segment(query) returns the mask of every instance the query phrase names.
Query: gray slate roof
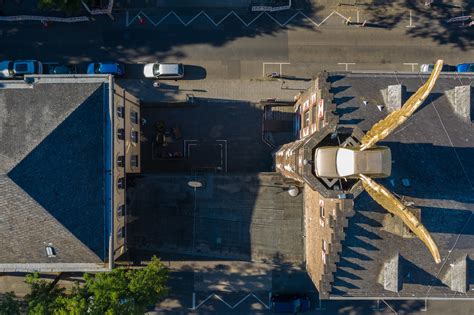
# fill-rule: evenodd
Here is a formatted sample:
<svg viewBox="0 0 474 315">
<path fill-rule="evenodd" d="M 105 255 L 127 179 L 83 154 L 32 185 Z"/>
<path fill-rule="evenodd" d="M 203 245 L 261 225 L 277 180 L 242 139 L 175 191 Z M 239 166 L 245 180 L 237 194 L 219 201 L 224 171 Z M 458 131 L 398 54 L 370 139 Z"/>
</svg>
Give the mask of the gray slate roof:
<svg viewBox="0 0 474 315">
<path fill-rule="evenodd" d="M 0 254 L 0 264 L 27 263 L 31 264 L 52 263 L 102 263 L 106 255 L 105 233 L 106 229 L 104 202 L 104 107 L 104 101 L 108 103 L 107 90 L 103 88 L 106 81 L 102 78 L 89 83 L 79 80 L 73 80 L 68 83 L 35 83 L 34 87 L 0 89 L 0 173 L 0 239 L 2 250 Z M 56 258 L 48 258 L 44 246 L 50 242 L 56 250 Z"/>
<path fill-rule="evenodd" d="M 387 213 L 364 192 L 355 199 L 355 213 L 345 231 L 346 236 L 332 286 L 331 297 L 445 297 L 474 296 L 474 272 L 467 272 L 467 294 L 456 293 L 445 284 L 445 276 L 455 262 L 467 255 L 468 269 L 473 270 L 474 248 L 474 186 L 474 131 L 472 125 L 454 114 L 450 99 L 455 86 L 472 84 L 473 77 L 443 74 L 428 99 L 407 122 L 379 144 L 390 146 L 392 153 L 392 174 L 389 178 L 375 180 L 421 209 L 421 220 L 438 244 L 443 261 L 437 265 L 422 242 L 416 238 L 403 238 L 383 230 L 383 221 Z M 341 125 L 357 125 L 365 132 L 376 122 L 387 115 L 386 109 L 379 111 L 375 105 L 384 104 L 381 91 L 389 85 L 404 84 L 410 96 L 427 79 L 428 75 L 378 74 L 342 74 L 332 73 L 332 86 Z M 401 290 L 397 292 L 386 291 L 379 280 L 384 264 L 400 253 Z M 411 187 L 402 186 L 402 179 L 409 179 Z M 370 102 L 367 106 L 363 106 L 363 100 Z"/>
</svg>

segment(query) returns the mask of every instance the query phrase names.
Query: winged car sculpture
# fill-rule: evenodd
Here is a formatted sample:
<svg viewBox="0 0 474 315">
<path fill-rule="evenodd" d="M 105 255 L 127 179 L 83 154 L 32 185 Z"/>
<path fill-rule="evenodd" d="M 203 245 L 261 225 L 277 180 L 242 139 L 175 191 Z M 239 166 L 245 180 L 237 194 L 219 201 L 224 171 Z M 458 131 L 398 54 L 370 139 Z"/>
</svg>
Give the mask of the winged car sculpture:
<svg viewBox="0 0 474 315">
<path fill-rule="evenodd" d="M 344 148 L 340 147 L 320 147 L 315 150 L 315 172 L 317 176 L 331 178 L 359 178 L 362 182 L 364 188 L 375 201 L 389 212 L 400 218 L 405 225 L 427 246 L 436 263 L 440 263 L 441 259 L 438 248 L 430 233 L 410 210 L 395 196 L 386 188 L 372 179 L 387 177 L 391 175 L 391 153 L 389 147 L 377 146 L 375 144 L 390 135 L 396 128 L 402 124 L 416 111 L 429 95 L 434 86 L 443 66 L 443 60 L 438 60 L 428 80 L 404 104 L 400 109 L 393 112 L 377 123 L 368 131 L 362 139 L 359 147 Z"/>
</svg>

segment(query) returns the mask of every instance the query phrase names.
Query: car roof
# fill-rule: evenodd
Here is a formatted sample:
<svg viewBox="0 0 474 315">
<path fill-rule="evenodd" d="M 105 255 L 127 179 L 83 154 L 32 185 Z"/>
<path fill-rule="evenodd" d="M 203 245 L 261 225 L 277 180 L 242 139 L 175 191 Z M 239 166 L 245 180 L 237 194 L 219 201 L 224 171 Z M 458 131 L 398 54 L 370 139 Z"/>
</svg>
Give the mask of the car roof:
<svg viewBox="0 0 474 315">
<path fill-rule="evenodd" d="M 117 71 L 118 67 L 119 66 L 115 63 L 99 63 L 99 71 L 102 72 L 108 72 Z"/>
<path fill-rule="evenodd" d="M 175 74 L 179 73 L 179 64 L 175 63 L 161 63 L 159 67 L 159 70 L 160 74 L 169 74 L 167 73 Z"/>
<path fill-rule="evenodd" d="M 53 70 L 54 74 L 69 74 L 71 72 L 71 68 L 65 65 L 59 65 L 55 67 L 54 68 Z"/>
</svg>

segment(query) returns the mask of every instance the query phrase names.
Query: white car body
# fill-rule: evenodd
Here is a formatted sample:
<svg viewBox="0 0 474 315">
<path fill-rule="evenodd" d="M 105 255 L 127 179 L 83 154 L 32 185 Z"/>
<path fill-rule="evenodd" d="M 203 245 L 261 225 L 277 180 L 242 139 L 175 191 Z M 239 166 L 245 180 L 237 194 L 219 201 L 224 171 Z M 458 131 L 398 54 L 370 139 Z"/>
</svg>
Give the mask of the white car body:
<svg viewBox="0 0 474 315">
<path fill-rule="evenodd" d="M 381 146 L 382 147 L 374 147 L 361 151 L 357 148 L 325 147 L 320 147 L 315 150 L 315 172 L 318 177 L 333 178 L 357 178 L 360 173 L 370 177 L 379 178 L 388 177 L 391 173 L 391 152 L 389 148 Z"/>
<path fill-rule="evenodd" d="M 1 61 L 0 64 L 0 78 L 12 78 L 14 77 L 13 66 L 13 61 L 9 60 L 5 60 L 7 61 Z"/>
<path fill-rule="evenodd" d="M 155 77 L 153 73 L 153 68 L 154 64 L 153 63 L 149 63 L 144 66 L 144 70 L 143 72 L 145 77 L 148 78 L 153 78 Z"/>
<path fill-rule="evenodd" d="M 180 63 L 161 63 L 155 62 L 157 63 L 150 63 L 145 65 L 143 72 L 146 78 L 169 79 L 180 79 L 184 77 L 184 66 Z"/>
<path fill-rule="evenodd" d="M 420 67 L 420 72 L 423 73 L 430 73 L 432 70 L 434 66 L 433 64 L 422 64 Z M 431 70 L 430 68 L 431 65 Z"/>
</svg>

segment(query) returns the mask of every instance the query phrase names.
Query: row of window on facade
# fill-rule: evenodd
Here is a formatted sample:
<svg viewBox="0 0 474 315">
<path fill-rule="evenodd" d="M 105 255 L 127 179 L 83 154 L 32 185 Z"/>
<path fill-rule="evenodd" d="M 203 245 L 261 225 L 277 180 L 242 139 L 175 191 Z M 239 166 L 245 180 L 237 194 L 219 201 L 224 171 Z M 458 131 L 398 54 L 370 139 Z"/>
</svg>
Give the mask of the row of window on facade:
<svg viewBox="0 0 474 315">
<path fill-rule="evenodd" d="M 132 111 L 130 113 L 130 119 L 132 123 L 137 124 L 138 124 L 139 120 L 138 112 Z M 122 106 L 118 106 L 117 109 L 117 116 L 121 118 L 124 118 L 125 114 L 125 108 Z"/>
<path fill-rule="evenodd" d="M 130 137 L 132 142 L 137 143 L 138 143 L 138 137 L 139 139 L 138 132 L 139 131 L 131 130 L 131 132 Z M 125 138 L 125 129 L 123 128 L 119 128 L 117 131 L 117 136 L 119 140 L 124 140 Z"/>
<path fill-rule="evenodd" d="M 138 155 L 131 155 L 130 164 L 131 167 L 137 167 L 139 166 L 139 162 Z M 117 157 L 117 166 L 120 167 L 125 167 L 125 157 L 124 155 L 120 155 L 118 156 Z"/>
</svg>

